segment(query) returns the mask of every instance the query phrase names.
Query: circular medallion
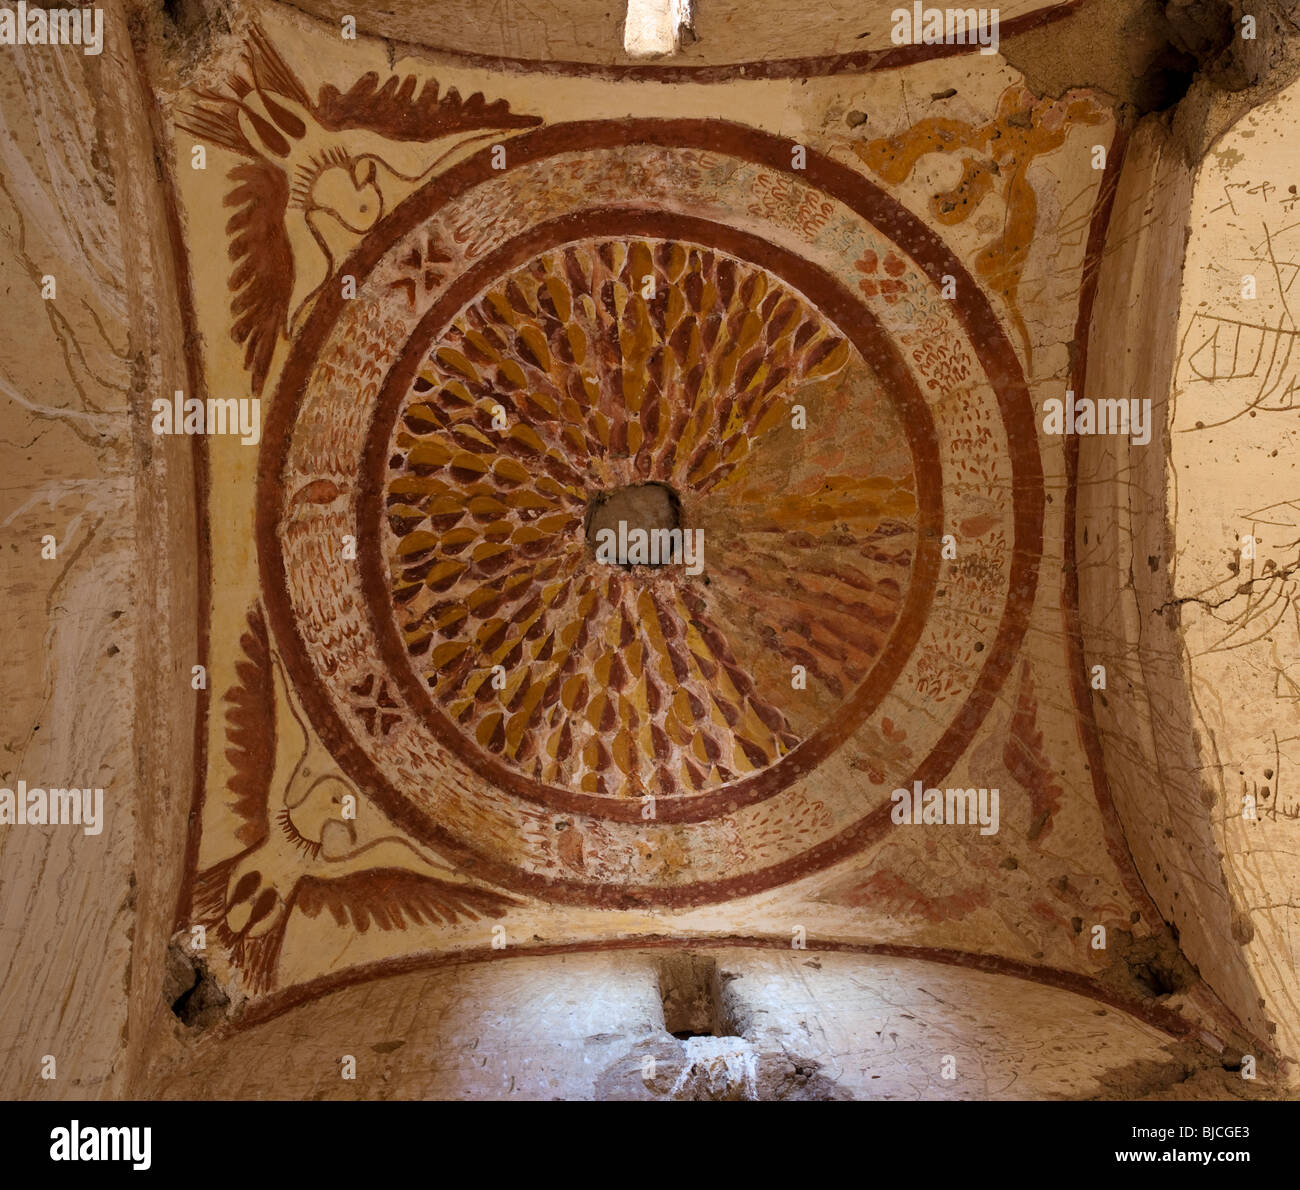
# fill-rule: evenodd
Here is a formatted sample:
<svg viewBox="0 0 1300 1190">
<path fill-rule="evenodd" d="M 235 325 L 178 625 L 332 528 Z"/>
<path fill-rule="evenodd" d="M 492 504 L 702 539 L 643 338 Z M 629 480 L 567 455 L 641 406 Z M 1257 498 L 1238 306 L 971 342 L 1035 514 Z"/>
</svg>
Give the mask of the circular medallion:
<svg viewBox="0 0 1300 1190">
<path fill-rule="evenodd" d="M 366 479 L 385 495 L 382 562 L 415 696 L 435 729 L 497 783 L 524 777 L 538 799 L 566 805 L 582 794 L 585 810 L 641 813 L 644 798 L 669 817 L 723 788 L 728 804 L 782 785 L 798 769 L 785 759 L 821 732 L 838 732 L 869 709 L 871 699 L 854 699 L 898 624 L 917 549 L 917 485 L 901 414 L 856 347 L 806 299 L 763 268 L 700 244 L 629 237 L 568 243 L 497 276 L 437 337 L 425 353 L 385 443 L 383 472 Z M 829 474 L 812 460 L 847 418 L 868 427 Z"/>
<path fill-rule="evenodd" d="M 303 706 L 338 761 L 399 826 L 491 880 L 549 897 L 593 904 L 693 904 L 756 891 L 831 863 L 880 834 L 894 786 L 940 779 L 983 718 L 1025 625 L 1041 533 L 1041 487 L 1031 413 L 1018 366 L 977 288 L 933 237 L 864 179 L 814 156 L 805 177 L 778 169 L 778 140 L 728 126 L 648 123 L 626 144 L 602 124 L 543 129 L 511 141 L 509 171 L 475 157 L 421 189 L 372 232 L 343 270 L 358 279 L 354 300 L 322 299 L 287 364 L 268 424 L 259 489 L 259 545 L 270 620 Z M 946 533 L 963 540 L 956 565 L 939 557 Z M 939 296 L 943 274 L 961 276 L 957 303 Z"/>
</svg>

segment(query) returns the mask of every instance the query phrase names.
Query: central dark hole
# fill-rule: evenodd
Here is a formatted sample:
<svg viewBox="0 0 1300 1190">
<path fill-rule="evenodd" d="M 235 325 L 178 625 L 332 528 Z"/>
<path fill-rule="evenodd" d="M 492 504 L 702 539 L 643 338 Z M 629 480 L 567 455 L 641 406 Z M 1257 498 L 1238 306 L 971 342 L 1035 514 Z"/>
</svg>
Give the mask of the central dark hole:
<svg viewBox="0 0 1300 1190">
<path fill-rule="evenodd" d="M 585 536 L 589 547 L 595 549 L 600 539 L 598 535 L 605 529 L 617 535 L 620 522 L 625 523 L 627 533 L 640 529 L 648 531 L 677 529 L 681 524 L 681 503 L 676 491 L 664 484 L 651 482 L 637 485 L 631 485 L 599 493 L 590 500 L 586 516 Z"/>
</svg>

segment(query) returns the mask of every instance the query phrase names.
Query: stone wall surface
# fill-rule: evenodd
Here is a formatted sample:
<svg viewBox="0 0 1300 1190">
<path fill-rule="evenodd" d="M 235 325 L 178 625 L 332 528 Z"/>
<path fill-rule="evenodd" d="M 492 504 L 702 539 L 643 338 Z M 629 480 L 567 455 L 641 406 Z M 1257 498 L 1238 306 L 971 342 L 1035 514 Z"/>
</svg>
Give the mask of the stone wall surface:
<svg viewBox="0 0 1300 1190">
<path fill-rule="evenodd" d="M 178 666 L 195 656 L 194 483 L 187 450 L 170 450 L 147 433 L 146 401 L 184 361 L 175 269 L 147 111 L 123 8 L 108 5 L 102 55 L 30 50 L 0 57 L 4 96 L 0 153 L 6 334 L 0 347 L 0 384 L 5 404 L 4 487 L 6 670 L 3 784 L 104 789 L 99 833 L 32 825 L 1 830 L 0 1083 L 13 1097 L 96 1097 L 125 1093 L 132 1050 L 144 1039 L 143 1021 L 160 1010 L 158 972 L 176 892 L 176 867 L 190 786 L 193 703 L 177 702 Z M 173 829 L 163 853 L 154 852 L 160 823 Z"/>
</svg>

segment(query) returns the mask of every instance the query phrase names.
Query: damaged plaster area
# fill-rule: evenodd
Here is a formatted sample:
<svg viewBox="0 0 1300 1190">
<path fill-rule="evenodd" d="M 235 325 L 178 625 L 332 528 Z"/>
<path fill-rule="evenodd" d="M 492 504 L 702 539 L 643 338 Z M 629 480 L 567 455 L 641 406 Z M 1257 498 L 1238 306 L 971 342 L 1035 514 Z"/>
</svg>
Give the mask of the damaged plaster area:
<svg viewBox="0 0 1300 1190">
<path fill-rule="evenodd" d="M 1172 130 L 1173 141 L 1189 165 L 1199 162 L 1214 143 L 1245 113 L 1277 94 L 1300 75 L 1300 6 L 1283 0 L 1161 2 L 1157 0 L 1095 0 L 1057 24 L 1010 39 L 1002 45 L 1002 56 L 1024 76 L 1026 85 L 1037 94 L 1059 96 L 1074 88 L 1094 88 L 1112 95 L 1139 117 L 1154 113 Z"/>
<path fill-rule="evenodd" d="M 230 998 L 207 969 L 204 961 L 182 942 L 177 940 L 169 948 L 167 954 L 167 976 L 163 991 L 163 999 L 170 1002 L 172 1014 L 188 1029 L 204 1030 L 228 1018 L 231 1005 Z"/>
</svg>

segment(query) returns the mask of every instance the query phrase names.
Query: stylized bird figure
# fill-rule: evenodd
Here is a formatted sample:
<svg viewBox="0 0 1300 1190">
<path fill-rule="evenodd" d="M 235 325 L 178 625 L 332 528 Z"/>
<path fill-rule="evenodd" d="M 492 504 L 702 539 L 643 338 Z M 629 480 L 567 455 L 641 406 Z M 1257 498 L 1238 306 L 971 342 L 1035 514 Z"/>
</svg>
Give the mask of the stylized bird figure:
<svg viewBox="0 0 1300 1190">
<path fill-rule="evenodd" d="M 240 66 L 228 76 L 224 90 L 196 89 L 176 120 L 179 127 L 248 160 L 228 173 L 235 187 L 225 198 L 225 205 L 238 208 L 225 227 L 230 240 L 233 338 L 245 347 L 244 365 L 252 372 L 254 392 L 261 393 L 280 334 L 290 335 L 340 260 L 392 205 L 384 191 L 392 183 L 417 184 L 451 156 L 475 142 L 540 124 L 540 117 L 512 113 L 506 100 L 487 102 L 481 92 L 463 100 L 454 88 L 441 95 L 436 80 L 417 91 L 417 78 L 391 76 L 381 84 L 377 72 L 366 73 L 346 92 L 324 85 L 315 103 L 259 25 L 253 24 Z M 372 148 L 376 135 L 390 142 L 418 142 L 434 159 L 415 174 L 399 172 Z"/>
<path fill-rule="evenodd" d="M 405 930 L 408 924 L 445 923 L 501 917 L 515 899 L 471 883 L 456 870 L 421 855 L 407 840 L 395 835 L 360 840 L 357 824 L 342 814 L 342 798 L 356 792 L 308 730 L 277 658 L 273 657 L 261 612 L 254 612 L 241 642 L 246 658 L 237 666 L 238 684 L 227 694 L 228 757 L 234 768 L 232 810 L 242 822 L 235 834 L 247 847 L 197 875 L 192 920 L 208 927 L 225 947 L 251 993 L 271 988 L 290 916 L 295 910 L 314 918 L 327 909 L 335 922 L 364 933 L 373 925 L 382 930 Z"/>
</svg>

